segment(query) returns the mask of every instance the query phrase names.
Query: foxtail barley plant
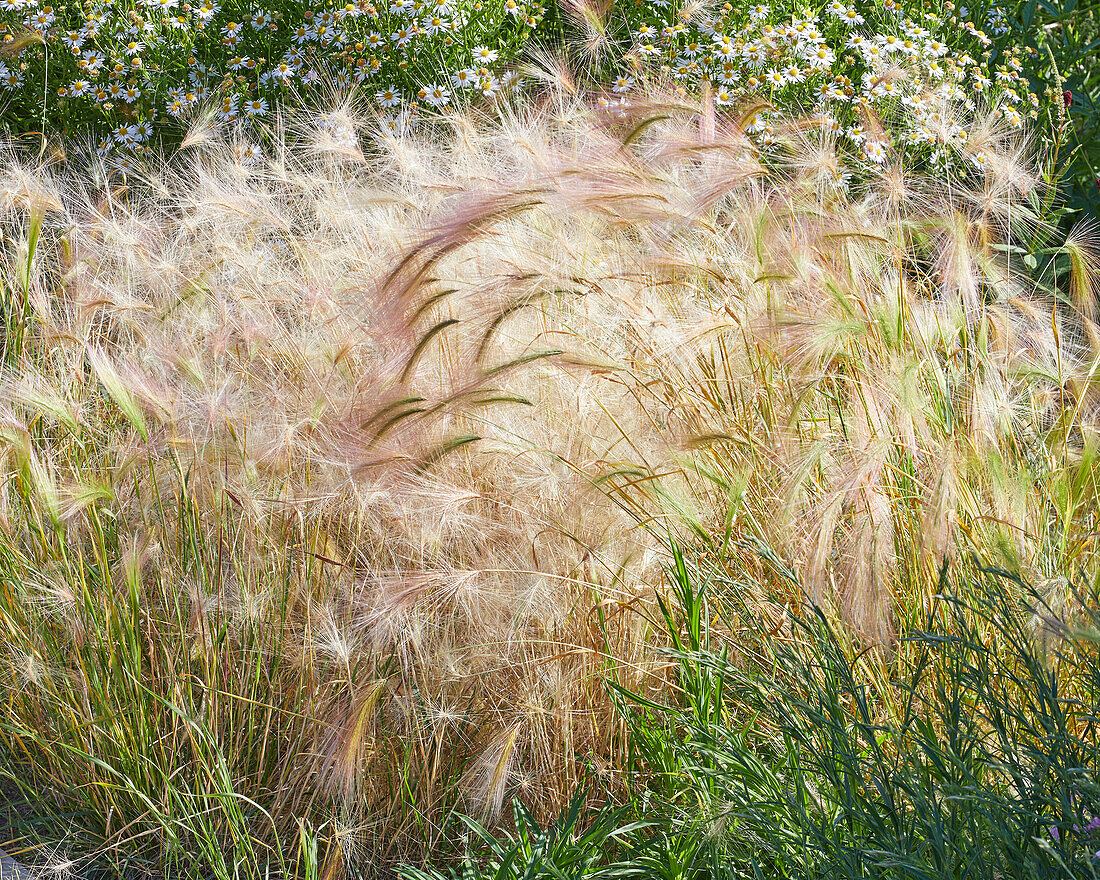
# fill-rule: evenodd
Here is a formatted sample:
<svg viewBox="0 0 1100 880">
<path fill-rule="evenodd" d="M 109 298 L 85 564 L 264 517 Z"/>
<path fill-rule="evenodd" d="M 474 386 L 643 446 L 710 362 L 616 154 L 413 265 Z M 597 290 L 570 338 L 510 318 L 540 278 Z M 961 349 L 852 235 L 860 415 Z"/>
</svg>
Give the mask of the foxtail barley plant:
<svg viewBox="0 0 1100 880">
<path fill-rule="evenodd" d="M 497 120 L 456 115 L 438 138 L 346 138 L 361 122 L 343 110 L 291 125 L 261 160 L 242 164 L 237 143 L 196 131 L 180 154 L 125 186 L 93 159 L 85 170 L 7 160 L 3 169 L 4 283 L 27 336 L 8 354 L 0 412 L 0 621 L 4 627 L 3 732 L 23 779 L 88 825 L 87 852 L 180 867 L 197 860 L 216 876 L 295 870 L 311 852 L 326 871 L 371 867 L 455 843 L 457 808 L 491 824 L 514 796 L 540 818 L 560 811 L 588 775 L 619 786 L 627 733 L 603 682 L 655 695 L 669 676 L 656 593 L 670 536 L 766 589 L 806 592 L 886 657 L 897 633 L 925 615 L 942 563 L 976 553 L 1040 584 L 1054 602 L 1074 571 L 1096 572 L 1096 328 L 1089 235 L 1076 237 L 1066 297 L 1044 293 L 1022 265 L 1014 242 L 1043 224 L 1030 205 L 1041 185 L 1022 138 L 996 114 L 960 122 L 978 162 L 928 178 L 890 161 L 838 186 L 836 139 L 810 119 L 783 119 L 766 154 L 746 134 L 752 112 L 725 121 L 676 99 L 601 114 L 558 95 Z"/>
</svg>

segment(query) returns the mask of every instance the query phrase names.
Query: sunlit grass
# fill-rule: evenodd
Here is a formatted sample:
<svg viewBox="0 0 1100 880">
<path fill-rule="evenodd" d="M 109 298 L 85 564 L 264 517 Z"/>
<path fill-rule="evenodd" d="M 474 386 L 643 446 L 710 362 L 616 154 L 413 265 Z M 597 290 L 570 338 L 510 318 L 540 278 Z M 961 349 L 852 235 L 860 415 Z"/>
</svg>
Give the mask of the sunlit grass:
<svg viewBox="0 0 1100 880">
<path fill-rule="evenodd" d="M 261 162 L 242 166 L 234 145 L 206 131 L 149 176 L 117 187 L 101 169 L 7 163 L 3 176 L 6 318 L 24 334 L 7 352 L 0 417 L 0 609 L 4 735 L 12 773 L 56 815 L 73 815 L 78 856 L 148 870 L 221 877 L 365 870 L 462 848 L 461 810 L 491 828 L 517 796 L 536 825 L 566 809 L 584 784 L 622 795 L 638 738 L 616 706 L 623 690 L 656 700 L 683 684 L 663 648 L 684 649 L 676 620 L 685 612 L 693 651 L 741 644 L 738 623 L 665 595 L 661 562 L 673 537 L 750 601 L 775 595 L 816 601 L 853 649 L 872 647 L 865 669 L 887 714 L 900 705 L 887 680 L 915 662 L 903 638 L 930 618 L 944 565 L 995 564 L 1035 587 L 1052 608 L 1072 602 L 1069 584 L 1096 577 L 1096 330 L 1091 236 L 1071 240 L 1061 300 L 1036 284 L 1008 245 L 1043 224 L 1028 197 L 1042 189 L 1023 142 L 987 117 L 971 123 L 968 139 L 987 157 L 983 172 L 929 179 L 889 165 L 848 189 L 835 187 L 830 138 L 797 118 L 782 125 L 777 150 L 761 156 L 738 126 L 701 126 L 699 108 L 663 101 L 625 116 L 592 113 L 562 97 L 495 122 L 459 117 L 434 141 L 376 140 L 354 150 L 301 123 Z M 706 703 L 721 721 L 723 694 Z"/>
</svg>

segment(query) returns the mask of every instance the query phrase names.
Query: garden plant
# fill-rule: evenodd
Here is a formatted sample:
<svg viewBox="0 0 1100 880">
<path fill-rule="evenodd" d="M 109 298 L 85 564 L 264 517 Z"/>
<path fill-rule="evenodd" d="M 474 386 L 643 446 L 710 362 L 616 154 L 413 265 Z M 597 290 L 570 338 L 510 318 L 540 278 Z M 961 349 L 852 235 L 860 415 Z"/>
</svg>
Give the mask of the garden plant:
<svg viewBox="0 0 1100 880">
<path fill-rule="evenodd" d="M 1091 193 L 1094 9 L 873 3 L 785 6 L 481 2 L 244 6 L 3 0 L 4 152 L 0 162 L 0 748 L 9 811 L 1 844 L 39 871 L 75 877 L 940 877 L 1093 877 L 1100 869 L 1098 746 L 1100 331 Z"/>
</svg>

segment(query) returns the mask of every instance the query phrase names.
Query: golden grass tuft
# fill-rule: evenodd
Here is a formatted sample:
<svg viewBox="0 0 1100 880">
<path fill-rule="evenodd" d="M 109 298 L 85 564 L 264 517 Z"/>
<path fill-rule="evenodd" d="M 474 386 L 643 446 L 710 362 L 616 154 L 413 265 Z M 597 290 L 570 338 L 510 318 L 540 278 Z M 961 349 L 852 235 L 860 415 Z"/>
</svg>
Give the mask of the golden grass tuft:
<svg viewBox="0 0 1100 880">
<path fill-rule="evenodd" d="M 513 111 L 500 123 L 460 118 L 432 141 L 353 137 L 364 125 L 346 108 L 296 127 L 258 162 L 244 165 L 232 137 L 197 131 L 180 154 L 122 190 L 90 187 L 67 169 L 7 163 L 0 178 L 7 230 L 19 241 L 34 205 L 50 205 L 32 266 L 33 342 L 5 375 L 0 434 L 5 720 L 28 762 L 102 806 L 101 845 L 120 849 L 180 780 L 143 762 L 129 776 L 130 804 L 99 789 L 146 747 L 199 780 L 211 753 L 226 755 L 225 784 L 271 816 L 220 814 L 219 834 L 241 827 L 265 846 L 317 827 L 335 828 L 331 852 L 366 862 L 424 852 L 454 832 L 444 821 L 455 804 L 493 818 L 515 793 L 543 814 L 564 807 L 589 766 L 602 767 L 614 786 L 626 743 L 603 681 L 652 694 L 666 670 L 649 610 L 670 535 L 774 586 L 792 589 L 768 558 L 797 573 L 808 593 L 841 614 L 865 642 L 886 646 L 925 608 L 943 561 L 975 552 L 1041 580 L 1072 565 L 1095 571 L 1095 484 L 1080 471 L 1096 451 L 1094 259 L 1089 231 L 1071 241 L 1074 307 L 1045 298 L 1000 245 L 1029 217 L 1026 196 L 1040 184 L 1021 144 L 983 119 L 972 124 L 986 170 L 942 179 L 895 167 L 843 189 L 833 147 L 799 119 L 779 128 L 780 148 L 762 157 L 737 126 L 679 102 L 604 117 L 557 97 L 559 112 Z M 5 283 L 19 283 L 18 247 L 5 254 Z"/>
</svg>

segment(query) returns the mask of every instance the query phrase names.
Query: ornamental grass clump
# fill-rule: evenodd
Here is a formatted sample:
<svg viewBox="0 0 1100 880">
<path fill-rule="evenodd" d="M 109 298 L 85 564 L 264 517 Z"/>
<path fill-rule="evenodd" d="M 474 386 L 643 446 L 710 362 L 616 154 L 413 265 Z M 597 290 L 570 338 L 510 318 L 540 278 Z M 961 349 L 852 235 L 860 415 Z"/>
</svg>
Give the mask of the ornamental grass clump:
<svg viewBox="0 0 1100 880">
<path fill-rule="evenodd" d="M 850 635 L 831 624 L 818 608 L 785 600 L 744 604 L 745 584 L 679 559 L 668 616 L 679 665 L 677 698 L 665 707 L 624 699 L 638 759 L 650 771 L 634 794 L 654 830 L 623 862 L 608 865 L 603 876 L 673 875 L 669 865 L 705 878 L 895 876 L 909 878 L 981 877 L 1094 878 L 1099 864 L 1096 774 L 1100 752 L 1095 734 L 1100 700 L 1097 658 L 1097 598 L 1094 585 L 1077 582 L 1066 605 L 1055 610 L 1039 593 L 1004 570 L 969 564 L 944 566 L 936 600 L 924 624 L 911 631 L 889 679 L 881 678 L 875 656 L 852 645 Z M 692 635 L 690 620 L 719 616 L 739 632 L 738 656 Z"/>
<path fill-rule="evenodd" d="M 584 365 L 548 366 L 564 355 L 540 303 L 551 294 L 548 283 L 492 244 L 500 226 L 536 199 L 448 176 L 422 148 L 398 144 L 371 161 L 328 150 L 322 133 L 248 171 L 237 162 L 234 144 L 215 142 L 128 190 L 89 187 L 60 169 L 6 170 L 7 226 L 18 236 L 26 203 L 56 192 L 33 265 L 31 342 L 4 377 L 2 540 L 8 744 L 28 758 L 28 771 L 54 778 L 61 803 L 82 809 L 100 846 L 172 859 L 194 857 L 200 837 L 215 851 L 258 865 L 294 841 L 300 819 L 325 828 L 331 849 L 358 863 L 407 855 L 447 839 L 445 819 L 457 800 L 494 818 L 506 791 L 521 790 L 546 809 L 566 802 L 586 763 L 610 770 L 618 738 L 601 678 L 615 663 L 637 685 L 648 664 L 644 618 L 628 613 L 655 565 L 650 538 L 591 485 L 609 446 L 612 418 L 599 411 Z M 9 277 L 18 280 L 20 249 L 15 247 Z"/>
<path fill-rule="evenodd" d="M 125 187 L 92 159 L 86 169 L 4 163 L 5 290 L 16 291 L 24 342 L 9 355 L 0 418 L 0 623 L 5 631 L 3 737 L 28 787 L 80 821 L 82 856 L 228 875 L 301 870 L 302 859 L 362 871 L 455 845 L 459 807 L 491 824 L 513 796 L 540 818 L 562 809 L 587 774 L 619 786 L 627 736 L 604 682 L 656 696 L 669 675 L 653 600 L 670 534 L 766 590 L 805 591 L 887 657 L 898 630 L 923 617 L 942 562 L 969 553 L 1002 561 L 1057 594 L 1069 571 L 1095 569 L 1095 345 L 1088 236 L 1074 242 L 1074 302 L 1041 295 L 1016 264 L 1013 233 L 1042 223 L 1027 201 L 1038 185 L 1020 137 L 991 115 L 967 124 L 969 147 L 986 157 L 978 172 L 928 179 L 890 162 L 838 187 L 832 134 L 795 117 L 775 129 L 777 147 L 763 155 L 739 123 L 674 99 L 603 115 L 554 94 L 497 122 L 457 115 L 438 139 L 357 139 L 358 120 L 343 110 L 292 126 L 267 154 L 242 163 L 239 142 L 196 130 L 180 154 Z"/>
</svg>

